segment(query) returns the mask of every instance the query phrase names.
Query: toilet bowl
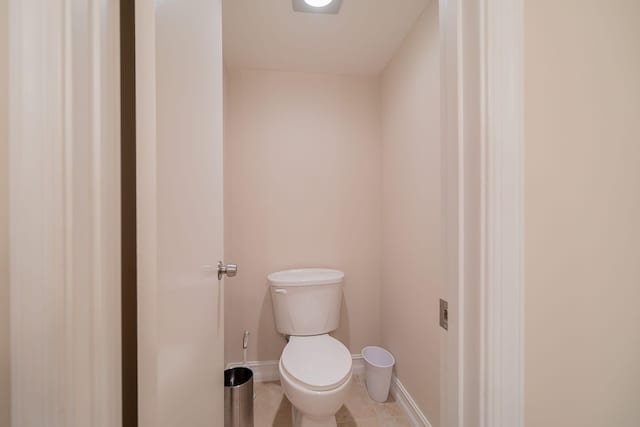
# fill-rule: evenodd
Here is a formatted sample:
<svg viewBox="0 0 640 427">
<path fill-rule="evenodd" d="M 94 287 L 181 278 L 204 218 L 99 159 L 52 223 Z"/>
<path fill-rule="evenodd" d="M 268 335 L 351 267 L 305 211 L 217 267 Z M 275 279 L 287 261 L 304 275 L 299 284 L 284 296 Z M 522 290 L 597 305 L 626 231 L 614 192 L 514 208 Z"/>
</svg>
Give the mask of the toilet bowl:
<svg viewBox="0 0 640 427">
<path fill-rule="evenodd" d="M 352 359 L 349 350 L 339 341 L 327 334 L 337 328 L 339 323 L 344 273 L 336 270 L 315 268 L 290 270 L 273 273 L 268 276 L 274 310 L 276 330 L 290 339 L 280 356 L 279 371 L 283 391 L 291 403 L 294 427 L 337 427 L 335 415 L 345 401 L 352 379 Z"/>
<path fill-rule="evenodd" d="M 292 337 L 283 352 L 279 362 L 279 369 L 282 386 L 285 394 L 294 407 L 293 416 L 293 427 L 336 427 L 335 415 L 345 401 L 352 379 L 352 360 L 348 349 L 339 341 L 328 335 L 306 337 Z"/>
</svg>

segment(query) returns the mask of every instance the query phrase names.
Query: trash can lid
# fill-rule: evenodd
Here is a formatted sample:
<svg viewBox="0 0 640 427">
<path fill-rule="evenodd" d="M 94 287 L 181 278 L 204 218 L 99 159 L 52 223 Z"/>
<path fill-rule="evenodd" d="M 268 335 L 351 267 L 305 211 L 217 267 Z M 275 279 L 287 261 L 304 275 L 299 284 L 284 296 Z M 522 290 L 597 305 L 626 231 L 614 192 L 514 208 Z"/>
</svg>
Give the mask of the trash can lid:
<svg viewBox="0 0 640 427">
<path fill-rule="evenodd" d="M 314 390 L 328 390 L 338 387 L 346 381 L 352 371 L 352 359 L 349 350 L 338 340 L 328 335 L 320 335 L 318 336 L 291 337 L 282 354 L 281 359 L 282 366 L 290 376 Z"/>
</svg>

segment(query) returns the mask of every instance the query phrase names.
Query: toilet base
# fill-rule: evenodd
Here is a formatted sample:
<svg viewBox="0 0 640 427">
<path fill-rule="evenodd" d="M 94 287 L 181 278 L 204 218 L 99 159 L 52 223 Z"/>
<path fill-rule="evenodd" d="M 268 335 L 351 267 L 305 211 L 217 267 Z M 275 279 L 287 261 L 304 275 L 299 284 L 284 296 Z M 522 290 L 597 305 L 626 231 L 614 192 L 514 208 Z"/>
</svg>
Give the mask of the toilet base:
<svg viewBox="0 0 640 427">
<path fill-rule="evenodd" d="M 293 427 L 337 427 L 337 424 L 335 416 L 321 417 L 316 417 L 305 415 L 300 412 L 292 405 L 292 423 Z"/>
</svg>

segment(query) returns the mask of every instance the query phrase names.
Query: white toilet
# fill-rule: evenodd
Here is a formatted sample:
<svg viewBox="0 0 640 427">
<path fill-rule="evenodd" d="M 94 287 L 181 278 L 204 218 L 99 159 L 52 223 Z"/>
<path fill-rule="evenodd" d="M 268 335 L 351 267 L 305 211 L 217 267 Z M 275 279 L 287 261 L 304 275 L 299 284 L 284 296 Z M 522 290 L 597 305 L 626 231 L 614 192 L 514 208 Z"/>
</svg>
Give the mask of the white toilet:
<svg viewBox="0 0 640 427">
<path fill-rule="evenodd" d="M 336 270 L 328 269 L 298 269 L 273 273 L 268 276 L 273 304 L 276 327 L 279 332 L 289 337 L 289 341 L 284 349 L 279 362 L 279 371 L 283 390 L 293 407 L 293 427 L 336 427 L 335 415 L 345 401 L 352 377 L 352 359 L 349 350 L 339 341 L 327 334 L 337 328 L 339 323 L 344 273 Z"/>
</svg>

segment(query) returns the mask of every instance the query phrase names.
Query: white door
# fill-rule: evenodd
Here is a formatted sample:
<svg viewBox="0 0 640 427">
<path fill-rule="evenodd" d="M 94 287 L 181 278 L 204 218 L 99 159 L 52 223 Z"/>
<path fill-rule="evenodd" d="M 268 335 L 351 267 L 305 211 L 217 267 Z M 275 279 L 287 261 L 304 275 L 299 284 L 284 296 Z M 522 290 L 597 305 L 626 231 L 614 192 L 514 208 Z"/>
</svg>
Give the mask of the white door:
<svg viewBox="0 0 640 427">
<path fill-rule="evenodd" d="M 223 283 L 217 279 L 216 263 L 223 259 L 222 80 L 221 0 L 142 0 L 136 2 L 136 50 L 138 225 L 139 412 L 141 427 L 211 427 L 223 425 L 223 344 L 224 340 Z"/>
</svg>

